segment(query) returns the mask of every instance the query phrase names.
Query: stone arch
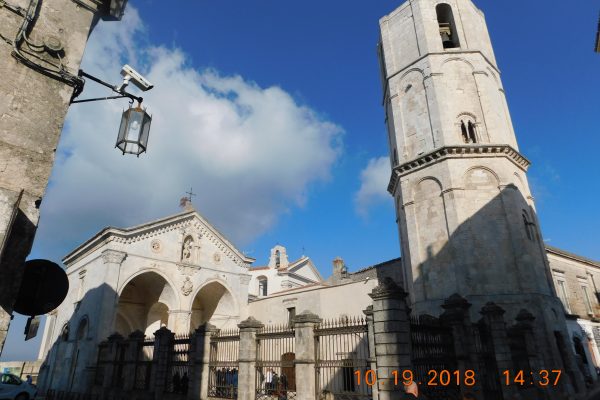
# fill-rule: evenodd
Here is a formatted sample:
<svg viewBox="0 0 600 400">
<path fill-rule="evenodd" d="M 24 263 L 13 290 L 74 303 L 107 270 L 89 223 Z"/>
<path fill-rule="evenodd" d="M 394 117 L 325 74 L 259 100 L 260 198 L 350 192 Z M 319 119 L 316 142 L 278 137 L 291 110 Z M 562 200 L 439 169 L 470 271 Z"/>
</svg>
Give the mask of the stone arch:
<svg viewBox="0 0 600 400">
<path fill-rule="evenodd" d="M 416 182 L 413 188 L 413 197 L 414 201 L 420 201 L 441 196 L 442 188 L 442 184 L 438 179 L 434 177 L 429 176 L 423 178 Z"/>
<path fill-rule="evenodd" d="M 215 279 L 207 282 L 196 292 L 193 298 L 191 308 L 191 322 L 190 327 L 192 331 L 205 323 L 210 323 L 221 329 L 232 328 L 236 326 L 239 318 L 239 306 L 236 299 L 232 294 L 232 292 L 224 282 Z"/>
<path fill-rule="evenodd" d="M 468 169 L 465 173 L 463 177 L 464 187 L 466 189 L 481 190 L 479 189 L 498 189 L 500 180 L 497 174 L 492 170 L 486 167 L 482 166 L 476 166 Z"/>
<path fill-rule="evenodd" d="M 114 330 L 125 336 L 135 330 L 139 330 L 150 336 L 163 325 L 167 324 L 169 310 L 179 309 L 179 297 L 174 287 L 164 275 L 153 269 L 145 269 L 131 276 L 124 284 L 119 292 L 116 314 L 113 323 Z"/>
<path fill-rule="evenodd" d="M 466 59 L 462 57 L 451 57 L 444 60 L 443 61 L 441 65 L 443 67 L 448 63 L 454 61 L 458 61 L 468 65 L 473 73 L 474 69 L 475 71 L 475 68 L 473 64 L 469 61 Z"/>
<path fill-rule="evenodd" d="M 89 330 L 89 319 L 87 315 L 84 315 L 80 320 L 77 330 L 76 335 L 76 340 L 81 340 L 87 338 Z"/>
<path fill-rule="evenodd" d="M 172 304 L 166 304 L 172 309 L 179 309 L 181 304 L 178 292 L 173 288 L 177 287 L 171 279 L 161 271 L 156 268 L 142 268 L 128 277 L 124 282 L 118 289 L 118 293 L 119 297 L 121 296 L 125 287 L 134 279 L 144 274 L 149 273 L 153 273 L 158 275 L 168 283 L 169 287 L 173 289 L 174 300 Z"/>
<path fill-rule="evenodd" d="M 478 122 L 477 118 L 473 113 L 467 112 L 461 112 L 456 118 L 455 127 L 456 125 L 456 131 L 460 136 L 463 142 L 468 144 L 472 144 L 481 142 L 481 137 L 479 133 L 480 127 L 479 128 L 480 123 Z"/>
<path fill-rule="evenodd" d="M 433 139 L 428 104 L 426 88 L 425 88 L 423 71 L 419 69 L 411 69 L 405 73 L 399 81 L 399 88 L 397 100 L 400 110 L 400 121 L 401 133 L 397 133 L 396 141 L 403 149 L 403 154 L 399 155 L 402 159 L 409 159 L 426 151 L 427 148 L 432 148 L 433 144 Z"/>
</svg>

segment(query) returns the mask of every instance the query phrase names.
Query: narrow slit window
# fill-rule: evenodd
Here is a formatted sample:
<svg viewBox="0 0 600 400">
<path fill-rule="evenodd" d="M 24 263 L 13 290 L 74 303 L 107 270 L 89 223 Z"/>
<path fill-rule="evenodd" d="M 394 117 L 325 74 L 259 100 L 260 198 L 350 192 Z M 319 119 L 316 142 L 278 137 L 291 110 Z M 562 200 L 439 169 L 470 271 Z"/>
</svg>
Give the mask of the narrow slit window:
<svg viewBox="0 0 600 400">
<path fill-rule="evenodd" d="M 469 143 L 469 140 L 466 126 L 464 122 L 465 121 L 461 121 L 461 132 L 464 143 Z"/>
<path fill-rule="evenodd" d="M 451 6 L 445 3 L 441 3 L 436 6 L 436 13 L 439 26 L 439 31 L 444 49 L 452 48 L 456 48 L 460 47 L 459 39 L 458 37 Z"/>
<path fill-rule="evenodd" d="M 474 125 L 471 121 L 468 121 L 468 135 L 470 143 L 477 143 L 477 142 Z"/>
</svg>

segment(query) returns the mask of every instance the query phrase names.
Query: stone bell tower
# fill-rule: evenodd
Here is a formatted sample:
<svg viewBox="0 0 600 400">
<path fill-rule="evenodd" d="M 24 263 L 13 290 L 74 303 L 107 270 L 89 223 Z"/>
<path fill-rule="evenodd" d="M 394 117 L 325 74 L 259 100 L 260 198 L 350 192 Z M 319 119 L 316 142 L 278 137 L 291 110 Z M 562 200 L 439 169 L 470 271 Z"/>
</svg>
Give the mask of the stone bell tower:
<svg viewBox="0 0 600 400">
<path fill-rule="evenodd" d="M 560 359 L 554 337 L 556 332 L 566 333 L 563 308 L 554 291 L 543 242 L 526 175 L 529 162 L 519 151 L 497 65 L 483 13 L 469 0 L 410 0 L 380 20 L 381 38 L 379 52 L 383 89 L 383 101 L 388 131 L 392 174 L 388 189 L 394 197 L 401 243 L 404 279 L 414 314 L 440 315 L 442 302 L 456 292 L 471 302 L 472 321 L 480 319 L 479 310 L 491 300 L 504 309 L 506 321 L 513 321 L 522 308 L 536 315 L 536 326 L 547 340 L 542 346 L 548 350 L 549 360 Z"/>
</svg>

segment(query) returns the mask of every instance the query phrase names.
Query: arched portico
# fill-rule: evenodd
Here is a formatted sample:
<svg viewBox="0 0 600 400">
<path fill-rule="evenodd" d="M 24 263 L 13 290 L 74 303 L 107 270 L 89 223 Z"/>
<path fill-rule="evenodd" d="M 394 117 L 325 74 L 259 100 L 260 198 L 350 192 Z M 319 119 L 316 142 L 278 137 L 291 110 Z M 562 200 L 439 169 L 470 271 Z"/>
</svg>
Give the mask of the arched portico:
<svg viewBox="0 0 600 400">
<path fill-rule="evenodd" d="M 133 331 L 139 330 L 150 336 L 162 326 L 169 326 L 169 310 L 178 308 L 179 302 L 175 290 L 165 277 L 154 271 L 146 271 L 133 277 L 125 284 L 120 292 L 114 323 L 114 330 L 122 335 L 126 336 Z"/>
<path fill-rule="evenodd" d="M 218 281 L 212 281 L 205 284 L 196 294 L 192 303 L 190 327 L 192 331 L 204 323 L 208 322 L 220 329 L 234 328 L 237 324 L 239 316 L 239 310 L 238 305 L 228 288 L 222 283 Z"/>
</svg>

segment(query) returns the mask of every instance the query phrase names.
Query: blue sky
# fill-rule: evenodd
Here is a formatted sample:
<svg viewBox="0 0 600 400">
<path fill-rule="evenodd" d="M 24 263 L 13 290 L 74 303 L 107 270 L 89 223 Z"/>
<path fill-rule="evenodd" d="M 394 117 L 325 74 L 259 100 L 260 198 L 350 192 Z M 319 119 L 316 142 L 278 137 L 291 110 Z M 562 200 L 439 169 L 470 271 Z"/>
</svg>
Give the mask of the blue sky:
<svg viewBox="0 0 600 400">
<path fill-rule="evenodd" d="M 391 198 L 371 171 L 381 170 L 388 152 L 375 47 L 378 37 L 378 19 L 400 5 L 400 1 L 225 1 L 165 2 L 132 0 L 123 23 L 100 23 L 90 39 L 82 68 L 106 80 L 118 82 L 120 65 L 127 62 L 145 73 L 157 87 L 144 98 L 154 118 L 148 153 L 138 158 L 121 156 L 112 148 L 122 103 L 73 105 L 69 112 L 51 182 L 42 206 L 42 218 L 31 258 L 59 259 L 105 225 L 128 226 L 178 212 L 179 198 L 193 185 L 197 209 L 246 253 L 257 259 L 256 265 L 266 264 L 269 249 L 277 242 L 287 247 L 291 260 L 305 254 L 312 258 L 324 276 L 330 275 L 332 258 L 342 256 L 351 271 L 401 255 Z M 597 161 L 600 82 L 600 55 L 592 53 L 599 8 L 593 0 L 557 1 L 480 0 L 475 3 L 485 12 L 521 152 L 533 162 L 528 174 L 546 243 L 598 260 L 600 169 Z M 2 360 L 36 358 L 40 338 L 26 343 L 22 341 L 23 318 L 14 320 Z M 104 92 L 88 83 L 84 97 Z"/>
</svg>

